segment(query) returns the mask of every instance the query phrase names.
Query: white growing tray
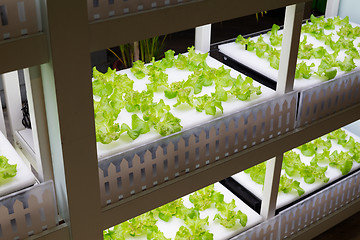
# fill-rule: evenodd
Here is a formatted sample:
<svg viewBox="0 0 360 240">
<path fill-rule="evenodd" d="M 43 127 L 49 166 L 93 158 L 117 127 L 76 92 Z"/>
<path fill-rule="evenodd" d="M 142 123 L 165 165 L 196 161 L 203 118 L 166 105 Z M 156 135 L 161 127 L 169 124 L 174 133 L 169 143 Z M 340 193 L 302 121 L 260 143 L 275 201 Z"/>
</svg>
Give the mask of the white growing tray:
<svg viewBox="0 0 360 240">
<path fill-rule="evenodd" d="M 4 135 L 0 131 L 0 156 L 4 156 L 8 159 L 10 164 L 17 164 L 17 173 L 15 177 L 1 181 L 0 182 L 0 197 L 19 190 L 35 184 L 36 181 L 34 176 L 28 167 L 17 153 L 13 147 L 8 141 Z"/>
<path fill-rule="evenodd" d="M 271 67 L 269 61 L 263 58 L 259 58 L 254 52 L 252 52 L 245 50 L 244 46 L 240 44 L 233 42 L 228 43 L 224 44 L 218 46 L 220 52 L 238 62 L 269 78 L 276 82 L 278 77 L 278 70 Z M 316 85 L 327 80 L 325 80 L 315 75 L 313 75 L 308 79 L 300 78 L 294 80 L 294 90 L 301 90 L 306 88 L 310 86 Z M 309 34 L 305 33 L 301 33 L 300 41 L 302 41 L 305 35 L 307 35 L 307 44 L 312 43 L 314 48 L 322 46 L 330 53 L 334 52 L 330 47 L 325 45 L 320 41 L 315 38 Z M 299 63 L 305 61 L 309 65 L 314 62 L 315 66 L 313 69 L 317 70 L 318 67 L 322 59 L 316 59 L 312 58 L 308 60 L 304 59 L 298 59 L 297 62 Z M 334 34 L 332 38 L 335 41 L 337 41 L 339 37 L 335 32 L 339 30 L 340 26 L 336 26 L 335 30 L 324 30 L 325 34 L 329 35 L 332 31 Z M 353 59 L 357 67 L 350 72 L 360 71 L 360 59 Z M 340 50 L 337 60 L 343 60 L 346 55 L 344 50 Z M 338 67 L 337 69 L 338 71 L 335 79 L 345 75 L 348 72 L 341 71 Z M 360 36 L 354 40 L 354 44 L 356 48 L 360 51 L 360 47 L 357 47 L 360 42 Z M 263 34 L 264 40 L 267 43 L 271 45 L 268 34 Z M 254 37 L 252 38 L 255 42 L 259 36 Z M 277 33 L 281 34 L 284 32 L 280 29 Z M 354 26 L 358 26 L 357 24 L 351 23 Z M 276 47 L 277 49 L 281 49 L 281 47 Z"/>
<path fill-rule="evenodd" d="M 172 99 L 167 99 L 163 93 L 155 93 L 154 97 L 154 101 L 158 101 L 162 98 L 166 104 L 171 106 L 171 113 L 182 120 L 180 124 L 186 129 L 204 123 L 220 116 L 228 115 L 239 110 L 263 101 L 272 97 L 277 93 L 264 85 L 258 83 L 254 80 L 253 85 L 256 87 L 261 86 L 262 94 L 258 96 L 254 93 L 248 101 L 240 101 L 233 97 L 229 97 L 228 102 L 221 102 L 224 109 L 223 114 L 218 110 L 217 115 L 213 116 L 207 115 L 203 112 L 197 112 L 194 108 L 188 107 L 183 104 L 175 108 L 172 107 L 176 102 L 176 98 Z M 158 139 L 162 137 L 153 128 L 149 133 L 140 135 L 137 139 L 133 140 L 125 133 L 121 135 L 120 139 L 109 144 L 97 143 L 98 160 L 129 150 Z M 185 70 L 179 70 L 174 67 L 165 70 L 169 77 L 168 82 L 170 83 L 187 79 L 192 72 Z M 146 90 L 146 84 L 150 82 L 147 75 L 144 79 L 137 79 L 131 72 L 129 68 L 116 73 L 121 74 L 127 74 L 130 79 L 134 80 L 134 89 L 139 91 Z M 123 108 L 118 117 L 117 122 L 122 123 L 126 123 L 131 127 L 131 115 L 134 113 L 129 113 Z M 209 66 L 217 68 L 222 66 L 223 64 L 209 56 L 206 61 Z M 214 85 L 209 87 L 204 87 L 201 93 L 196 96 L 208 94 L 215 91 Z M 230 75 L 236 78 L 240 73 L 232 69 L 231 70 Z M 141 113 L 137 113 L 141 119 Z M 224 66 L 227 70 L 231 68 Z M 245 78 L 245 75 L 241 75 Z"/>
<path fill-rule="evenodd" d="M 279 192 L 278 195 L 276 207 L 278 209 L 287 205 L 301 198 L 334 181 L 342 177 L 341 171 L 336 168 L 331 167 L 326 164 L 319 163 L 320 166 L 328 166 L 328 168 L 325 174 L 329 179 L 328 183 L 319 182 L 315 181 L 313 184 L 308 184 L 304 182 L 302 178 L 291 178 L 300 182 L 300 186 L 306 191 L 302 196 L 298 196 L 296 190 L 286 194 L 282 192 Z M 261 200 L 263 199 L 263 186 L 254 182 L 251 178 L 249 174 L 245 174 L 243 171 L 232 176 L 233 179 L 243 186 Z M 339 145 L 332 139 L 332 146 L 330 150 L 330 155 L 334 150 L 343 151 L 349 151 L 340 145 Z M 301 151 L 298 149 L 293 149 L 295 152 L 300 154 L 301 160 L 304 163 L 308 165 L 313 157 L 307 157 L 301 154 Z M 348 135 L 347 140 L 351 135 L 355 141 L 360 142 L 360 137 L 352 133 L 345 129 L 343 129 Z M 350 173 L 360 168 L 360 164 L 354 161 L 353 166 Z M 284 170 L 282 170 L 282 174 L 286 174 Z"/>
<path fill-rule="evenodd" d="M 217 240 L 228 239 L 258 224 L 262 221 L 262 217 L 243 202 L 222 185 L 219 183 L 214 183 L 215 190 L 221 192 L 224 196 L 224 201 L 229 202 L 234 198 L 236 206 L 235 211 L 240 210 L 247 215 L 248 220 L 245 228 L 240 225 L 232 229 L 228 229 L 224 227 L 218 223 L 213 222 L 212 220 L 217 212 L 216 208 L 211 208 L 200 212 L 200 217 L 205 218 L 209 215 L 209 224 L 208 228 L 211 233 L 213 233 L 214 238 L 212 239 Z M 184 221 L 173 216 L 167 223 L 159 218 L 156 224 L 160 230 L 164 233 L 165 237 L 173 239 L 175 238 L 176 233 L 182 225 L 185 225 Z M 185 207 L 190 208 L 195 206 L 189 201 L 189 194 L 183 197 Z M 136 237 L 130 237 L 126 239 L 134 239 L 145 240 L 147 236 L 138 236 Z"/>
</svg>

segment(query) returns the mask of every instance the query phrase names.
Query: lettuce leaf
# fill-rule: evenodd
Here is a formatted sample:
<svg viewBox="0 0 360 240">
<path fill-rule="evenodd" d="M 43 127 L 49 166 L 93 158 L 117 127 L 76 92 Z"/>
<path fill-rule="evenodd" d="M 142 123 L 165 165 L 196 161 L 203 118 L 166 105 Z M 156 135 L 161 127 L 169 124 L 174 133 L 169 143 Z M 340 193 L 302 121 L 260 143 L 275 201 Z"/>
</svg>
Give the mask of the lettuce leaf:
<svg viewBox="0 0 360 240">
<path fill-rule="evenodd" d="M 282 44 L 282 40 L 283 36 L 282 34 L 280 35 L 279 36 L 278 31 L 280 28 L 278 25 L 274 24 L 273 25 L 271 31 L 268 32 L 269 36 L 270 35 L 269 39 L 271 43 L 271 45 L 276 46 L 280 46 Z"/>
<path fill-rule="evenodd" d="M 132 70 L 131 71 L 137 79 L 143 79 L 146 75 L 148 73 L 148 69 L 145 66 L 143 61 L 139 60 L 137 60 L 137 61 L 133 63 L 133 65 L 130 70 Z"/>
<path fill-rule="evenodd" d="M 17 164 L 9 164 L 8 159 L 4 156 L 0 156 L 0 180 L 2 180 L 12 178 L 16 176 L 17 170 Z"/>
<path fill-rule="evenodd" d="M 285 175 L 281 175 L 280 180 L 279 187 L 279 191 L 281 191 L 285 193 L 289 193 L 293 191 L 294 189 L 298 194 L 300 196 L 302 195 L 306 192 L 300 186 L 300 182 L 296 181 L 297 180 L 290 179 Z"/>
<path fill-rule="evenodd" d="M 130 128 L 127 124 L 123 123 L 121 126 L 121 133 L 126 131 L 130 138 L 131 138 L 134 140 L 140 136 L 142 134 L 144 134 L 150 131 L 150 123 L 146 121 L 141 120 L 138 116 L 137 114 L 133 114 L 132 117 L 132 127 Z"/>
<path fill-rule="evenodd" d="M 176 132 L 181 131 L 182 127 L 180 124 L 180 119 L 176 117 L 170 112 L 166 112 L 163 119 L 155 124 L 154 128 L 155 128 L 158 133 L 162 136 L 166 136 Z"/>
<path fill-rule="evenodd" d="M 313 67 L 316 65 L 313 63 L 308 66 L 303 60 L 302 62 L 297 64 L 296 68 L 295 77 L 296 79 L 301 78 L 308 79 L 312 76 L 312 72 L 311 67 Z"/>
<path fill-rule="evenodd" d="M 351 155 L 347 152 L 342 152 L 342 150 L 339 154 L 337 150 L 335 150 L 329 157 L 329 166 L 335 167 L 341 171 L 342 175 L 346 175 L 347 174 L 351 171 L 353 164 L 353 160 Z"/>
</svg>

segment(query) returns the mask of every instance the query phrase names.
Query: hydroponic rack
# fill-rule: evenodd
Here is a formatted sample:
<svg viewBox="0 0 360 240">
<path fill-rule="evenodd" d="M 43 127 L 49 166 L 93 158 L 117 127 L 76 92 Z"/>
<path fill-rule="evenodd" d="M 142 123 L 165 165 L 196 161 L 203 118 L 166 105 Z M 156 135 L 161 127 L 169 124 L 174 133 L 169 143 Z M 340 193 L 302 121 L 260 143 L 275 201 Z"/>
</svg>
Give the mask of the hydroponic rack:
<svg viewBox="0 0 360 240">
<path fill-rule="evenodd" d="M 277 8 L 287 6 L 283 49 L 278 86 L 279 96 L 292 91 L 294 73 L 300 29 L 305 0 L 259 0 L 250 2 L 234 0 L 149 1 L 126 1 L 129 5 L 117 10 L 122 1 L 84 1 L 31 0 L 25 1 L 1 0 L 0 7 L 12 3 L 25 10 L 28 3 L 34 11 L 20 11 L 19 21 L 10 29 L 16 33 L 0 32 L 5 40 L 0 41 L 0 70 L 1 74 L 29 67 L 28 77 L 36 126 L 35 137 L 36 152 L 34 156 L 39 158 L 44 180 L 54 178 L 59 214 L 66 222 L 31 237 L 41 239 L 102 239 L 102 230 L 222 179 L 270 158 L 277 157 L 272 163 L 267 175 L 266 193 L 261 212 L 264 218 L 271 220 L 274 213 L 281 157 L 284 152 L 347 124 L 359 119 L 360 104 L 356 103 L 310 123 L 292 128 L 266 141 L 260 141 L 253 146 L 142 192 L 135 194 L 115 203 L 102 207 L 99 179 L 99 167 L 96 153 L 90 59 L 91 52 L 125 43 L 200 26 Z M 206 39 L 196 48 L 207 49 L 207 29 L 198 28 L 197 38 Z M 343 213 L 349 216 L 360 209 L 359 201 L 354 200 Z M 344 218 L 336 215 L 325 215 L 332 222 L 338 222 Z M 319 231 L 314 231 L 312 237 L 328 227 L 324 220 Z M 22 23 L 32 18 L 31 28 Z M 337 1 L 329 1 L 329 6 Z M 8 11 L 8 15 L 17 13 Z"/>
</svg>

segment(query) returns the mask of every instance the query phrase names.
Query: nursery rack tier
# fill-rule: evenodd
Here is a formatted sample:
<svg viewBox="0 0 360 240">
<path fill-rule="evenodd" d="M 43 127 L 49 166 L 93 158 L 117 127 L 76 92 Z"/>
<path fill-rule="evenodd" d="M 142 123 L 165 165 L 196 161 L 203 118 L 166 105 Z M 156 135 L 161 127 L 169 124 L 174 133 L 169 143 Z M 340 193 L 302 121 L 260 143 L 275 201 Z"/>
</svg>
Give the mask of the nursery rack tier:
<svg viewBox="0 0 360 240">
<path fill-rule="evenodd" d="M 300 90 L 297 122 L 297 126 L 302 126 L 316 120 L 332 114 L 335 112 L 360 102 L 360 59 L 353 59 L 357 67 L 349 72 L 339 71 L 335 78 L 327 81 L 321 80 L 313 75 L 308 79 L 295 79 L 294 84 L 294 90 Z M 237 69 L 245 69 L 258 76 L 265 85 L 275 87 L 276 85 L 278 71 L 270 67 L 268 61 L 262 58 L 257 57 L 255 53 L 245 50 L 243 46 L 232 41 L 231 42 L 221 43 L 217 46 L 223 55 L 222 57 L 225 62 L 230 62 L 231 66 Z M 321 46 L 320 42 L 308 34 L 308 43 L 313 43 L 314 47 Z M 308 64 L 313 62 L 318 66 L 321 60 L 317 59 L 310 59 Z M 339 54 L 339 58 L 344 58 L 346 55 L 343 49 Z M 360 38 L 356 38 L 353 43 L 357 46 L 360 41 Z M 254 40 L 259 37 L 256 33 L 251 35 Z M 269 39 L 268 35 L 265 32 L 264 39 Z M 357 26 L 355 23 L 351 25 Z M 298 62 L 303 61 L 298 59 Z"/>
<path fill-rule="evenodd" d="M 250 51 L 246 50 L 244 46 L 234 42 L 236 41 L 230 41 L 230 42 L 218 45 L 219 51 L 226 56 L 243 65 L 250 68 L 266 77 L 271 80 L 277 82 L 278 75 L 278 71 L 272 67 L 267 59 L 258 57 L 254 51 Z M 309 79 L 301 78 L 295 79 L 294 84 L 294 90 L 301 90 L 306 89 L 312 86 L 321 84 L 326 81 L 320 78 L 313 74 Z M 314 48 L 324 46 L 324 43 L 307 33 L 302 33 L 300 40 L 301 42 L 306 35 L 307 39 L 307 44 L 312 44 Z M 271 45 L 268 34 L 264 31 L 259 33 L 251 34 L 252 38 L 255 42 L 261 35 L 265 42 Z M 316 67 L 320 65 L 321 59 L 316 59 L 312 58 L 308 59 L 298 59 L 298 63 L 305 61 L 307 64 L 314 63 Z M 336 26 L 335 30 L 325 30 L 325 35 L 333 34 L 337 37 L 336 32 L 341 27 Z M 339 69 L 335 79 L 339 79 L 348 74 L 346 72 Z M 355 72 L 360 70 L 360 60 L 355 58 L 354 61 L 356 66 L 357 67 L 350 72 Z M 342 59 L 346 56 L 345 50 L 341 50 L 338 55 L 337 60 Z M 360 42 L 360 38 L 355 38 L 353 41 L 355 48 L 358 49 L 358 45 Z M 329 46 L 325 46 L 325 50 L 332 52 L 333 50 Z M 283 30 L 278 30 L 278 35 L 283 34 Z M 350 24 L 355 27 L 359 25 L 351 23 Z M 281 47 L 273 47 L 279 50 L 281 50 Z M 333 39 L 338 40 L 334 36 Z"/>
<path fill-rule="evenodd" d="M 34 176 L 30 170 L 18 154 L 13 147 L 8 141 L 4 135 L 0 131 L 0 156 L 5 156 L 8 160 L 10 165 L 17 164 L 17 172 L 15 177 L 7 179 L 2 180 L 0 183 L 0 197 L 8 194 L 30 186 L 35 184 L 36 180 Z"/>
<path fill-rule="evenodd" d="M 134 195 L 103 208 L 103 229 L 111 227 L 112 223 L 131 218 L 141 213 L 162 205 L 177 198 L 190 193 L 208 185 L 209 183 L 219 181 L 227 177 L 257 164 L 289 150 L 302 144 L 328 133 L 330 131 L 335 130 L 358 119 L 358 114 L 360 110 L 360 103 L 353 106 L 335 113 L 329 116 L 293 130 L 269 140 L 265 142 L 259 143 L 252 147 L 244 150 L 218 161 L 195 170 L 147 190 Z M 122 209 L 135 209 L 128 212 L 126 212 Z M 118 216 L 123 216 L 120 220 Z"/>
<path fill-rule="evenodd" d="M 123 138 L 108 145 L 98 143 L 99 171 L 102 200 L 104 206 L 118 201 L 193 171 L 212 164 L 224 158 L 285 133 L 292 130 L 295 125 L 295 114 L 297 98 L 297 92 L 290 93 L 279 97 L 269 88 L 261 85 L 262 94 L 258 96 L 252 96 L 248 101 L 230 100 L 223 102 L 224 115 L 210 116 L 192 109 L 181 110 L 171 109 L 172 113 L 181 119 L 181 124 L 185 127 L 182 131 L 162 138 L 155 132 L 150 132 L 141 136 L 133 142 L 126 142 Z M 169 80 L 174 77 L 177 82 L 190 74 L 189 72 L 168 68 Z M 209 66 L 218 68 L 223 65 L 209 56 L 206 61 Z M 147 80 L 135 80 L 142 87 Z M 171 106 L 176 102 L 170 100 L 163 100 Z M 132 74 L 129 70 L 123 70 L 130 78 Z M 211 90 L 208 86 L 204 91 L 209 95 Z M 239 74 L 232 70 L 231 75 L 235 77 Z M 124 115 L 121 119 L 130 118 Z M 260 85 L 254 81 L 254 86 Z"/>
<path fill-rule="evenodd" d="M 325 183 L 321 182 L 316 182 L 312 184 L 306 184 L 303 179 L 294 178 L 300 182 L 300 186 L 304 189 L 305 193 L 301 196 L 299 196 L 295 193 L 287 193 L 279 192 L 276 207 L 279 210 L 283 209 L 289 206 L 295 202 L 307 197 L 307 195 L 311 194 L 325 187 L 343 177 L 340 171 L 333 167 L 328 167 L 328 170 L 326 171 L 326 175 L 329 179 L 329 182 Z M 247 192 L 244 194 L 250 194 L 251 196 L 255 196 L 256 201 L 261 202 L 263 195 L 262 190 L 262 186 L 252 181 L 249 175 L 243 172 L 241 172 L 231 176 L 235 181 L 246 189 L 244 192 Z M 302 161 L 308 165 L 312 157 L 307 157 L 301 154 L 299 149 L 293 149 L 296 153 L 300 153 Z M 331 153 L 336 150 L 341 151 L 348 151 L 337 144 L 333 143 L 333 146 L 330 150 Z M 354 161 L 353 165 L 349 174 L 359 170 L 360 164 Z M 353 137 L 356 142 L 360 142 L 360 137 L 344 129 L 347 135 Z M 239 188 L 236 185 L 235 188 Z"/>
<path fill-rule="evenodd" d="M 207 228 L 213 235 L 213 240 L 223 240 L 228 239 L 240 233 L 245 231 L 258 224 L 262 221 L 262 217 L 253 210 L 238 198 L 222 185 L 219 183 L 214 183 L 214 190 L 224 195 L 224 201 L 227 203 L 231 202 L 233 198 L 234 199 L 236 207 L 233 211 L 237 211 L 239 210 L 247 216 L 247 222 L 245 226 L 242 226 L 239 224 L 232 228 L 226 228 L 217 223 L 213 221 L 215 215 L 218 211 L 213 207 L 209 208 L 200 212 L 200 217 L 203 219 L 209 216 L 208 220 L 209 224 Z M 173 217 L 167 222 L 164 221 L 156 217 L 157 221 L 156 224 L 161 232 L 163 232 L 165 237 L 172 239 L 174 239 L 176 234 L 180 227 L 184 225 L 183 220 Z M 195 206 L 190 202 L 189 197 L 191 195 L 187 195 L 182 198 L 184 206 L 188 208 L 192 208 Z M 129 240 L 134 239 L 145 240 L 147 236 L 138 236 L 134 237 L 129 237 Z"/>
</svg>

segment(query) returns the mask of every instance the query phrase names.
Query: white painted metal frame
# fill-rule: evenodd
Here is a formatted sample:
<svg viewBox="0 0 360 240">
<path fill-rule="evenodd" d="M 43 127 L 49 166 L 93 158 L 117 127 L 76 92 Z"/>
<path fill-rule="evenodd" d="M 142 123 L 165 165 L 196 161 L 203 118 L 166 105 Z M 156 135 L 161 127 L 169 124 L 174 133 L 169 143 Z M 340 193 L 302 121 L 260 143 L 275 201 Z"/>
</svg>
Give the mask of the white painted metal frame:
<svg viewBox="0 0 360 240">
<path fill-rule="evenodd" d="M 7 135 L 5 123 L 4 115 L 3 111 L 1 97 L 0 100 L 0 130 L 6 138 Z"/>
<path fill-rule="evenodd" d="M 0 59 L 0 74 L 23 68 L 41 65 L 41 80 L 37 68 L 30 69 L 28 85 L 32 92 L 33 97 L 39 93 L 44 92 L 45 103 L 33 99 L 33 108 L 40 147 L 46 141 L 47 132 L 39 132 L 39 128 L 44 122 L 45 114 L 41 104 L 45 104 L 46 114 L 46 121 L 49 127 L 49 139 L 60 214 L 71 229 L 70 239 L 102 239 L 102 230 L 223 178 L 277 155 L 277 159 L 271 162 L 266 175 L 266 197 L 261 210 L 263 217 L 268 218 L 273 215 L 282 156 L 283 152 L 353 121 L 359 118 L 360 104 L 356 105 L 264 143 L 259 144 L 250 149 L 237 154 L 215 164 L 157 187 L 145 194 L 138 194 L 114 206 L 101 208 L 95 138 L 90 65 L 90 51 L 97 50 L 158 35 L 182 30 L 280 7 L 288 3 L 285 26 L 284 44 L 287 51 L 282 51 L 278 93 L 282 94 L 292 90 L 298 41 L 299 21 L 303 8 L 303 0 L 290 0 L 285 2 L 281 0 L 257 0 L 250 4 L 235 0 L 228 0 L 226 5 L 223 0 L 195 1 L 197 2 L 95 22 L 88 24 L 87 7 L 86 1 L 56 0 L 41 0 L 41 9 L 45 32 L 26 38 L 4 43 L 0 41 L 0 52 L 9 52 L 16 49 L 20 51 L 20 59 L 27 59 L 20 63 L 11 55 L 7 61 Z M 60 228 L 37 237 L 41 239 L 68 239 L 68 227 L 63 224 Z M 197 49 L 207 50 L 210 39 L 210 26 L 197 28 L 202 34 L 198 35 L 199 44 Z M 185 11 L 190 17 L 182 21 L 170 21 L 182 16 Z M 67 19 L 63 17 L 59 12 L 67 12 Z M 163 26 L 163 22 L 174 23 Z M 111 31 L 115 28 L 123 31 Z M 150 18 L 153 21 L 142 21 Z M 139 31 L 132 31 L 135 27 Z M 52 176 L 43 176 L 45 179 Z"/>
<path fill-rule="evenodd" d="M 325 14 L 325 17 L 333 17 L 338 15 L 338 11 L 340 2 L 340 0 L 328 0 L 327 2 Z"/>
<path fill-rule="evenodd" d="M 20 130 L 24 128 L 21 121 L 22 121 L 22 111 L 21 113 L 22 104 L 21 100 L 19 80 L 18 71 L 11 71 L 13 72 L 6 73 L 2 75 L 4 91 L 5 95 L 5 100 L 7 108 L 7 115 L 8 115 L 11 132 L 12 133 L 14 134 L 15 132 Z"/>
<path fill-rule="evenodd" d="M 299 3 L 297 4 L 286 7 L 283 38 L 281 55 L 280 56 L 280 62 L 278 78 L 276 91 L 280 94 L 284 94 L 293 90 L 294 81 L 300 36 L 301 28 L 304 12 L 304 7 L 305 3 Z M 264 192 L 264 196 L 261 207 L 261 215 L 266 219 L 273 217 L 275 215 L 277 195 L 278 195 L 278 187 L 280 179 L 282 163 L 283 154 L 276 156 L 267 162 L 267 168 L 265 177 Z"/>
<path fill-rule="evenodd" d="M 34 145 L 35 156 L 37 171 L 39 175 L 40 181 L 45 181 L 49 180 L 54 179 L 53 174 L 53 170 L 51 161 L 51 157 L 48 134 L 48 129 L 46 119 L 44 98 L 40 68 L 38 65 L 34 67 L 24 69 L 24 74 L 29 111 L 32 130 L 32 134 Z"/>
<path fill-rule="evenodd" d="M 200 26 L 195 28 L 195 49 L 202 52 L 208 52 L 210 51 L 211 35 L 211 24 L 207 24 L 207 25 Z"/>
<path fill-rule="evenodd" d="M 192 4 L 154 11 L 90 24 L 89 34 L 87 32 L 86 3 L 67 0 L 60 3 L 56 1 L 47 1 L 48 23 L 47 30 L 50 35 L 52 61 L 42 66 L 43 75 L 48 81 L 43 81 L 51 147 L 54 166 L 55 179 L 62 179 L 56 183 L 58 192 L 67 193 L 59 196 L 60 210 L 65 220 L 71 224 L 71 231 L 73 239 L 93 239 L 101 237 L 102 229 L 123 221 L 216 181 L 222 178 L 230 175 L 234 171 L 239 171 L 254 164 L 250 163 L 234 168 L 235 158 L 229 160 L 228 166 L 223 162 L 217 166 L 213 166 L 164 184 L 145 194 L 138 194 L 123 201 L 114 206 L 101 210 L 99 198 L 88 198 L 86 202 L 82 201 L 82 196 L 99 196 L 99 181 L 93 177 L 97 175 L 97 164 L 95 146 L 95 134 L 93 122 L 93 112 L 90 76 L 89 49 L 104 48 L 112 46 L 112 40 L 116 39 L 116 45 L 170 32 L 206 24 L 217 20 L 218 13 L 227 12 L 218 19 L 223 20 L 252 13 L 260 8 L 269 9 L 283 6 L 283 1 L 260 1 L 258 6 L 250 4 L 246 6 L 238 1 L 228 1 L 228 5 L 224 5 L 222 1 L 214 0 L 196 2 Z M 207 50 L 210 43 L 210 26 L 198 28 L 198 36 L 198 49 Z M 185 21 L 178 24 L 165 26 L 158 28 L 157 22 L 169 22 L 184 11 L 192 17 L 189 22 Z M 138 27 L 139 31 L 127 31 L 133 34 L 117 36 L 115 31 L 110 38 L 105 38 L 109 30 L 121 26 L 122 32 L 126 32 L 129 27 L 133 29 Z M 73 19 L 64 19 L 60 16 L 52 13 L 56 11 L 66 11 Z M 201 175 L 207 176 L 190 187 L 185 182 L 199 180 Z M 212 174 L 209 172 L 218 171 L 219 167 L 224 167 L 225 172 Z M 147 25 L 145 18 L 152 18 L 151 25 Z M 295 17 L 295 12 L 289 12 L 290 19 Z M 303 1 L 289 1 L 288 4 L 298 3 Z M 292 41 L 289 47 L 295 46 L 296 42 Z M 96 37 L 104 33 L 100 40 Z M 71 39 L 63 38 L 67 34 Z M 90 43 L 86 40 L 90 34 Z M 86 164 L 79 160 L 86 159 Z M 87 225 L 82 221 L 87 218 Z M 176 188 L 176 192 L 169 190 Z M 83 188 L 90 185 L 92 188 Z M 82 176 L 77 176 L 80 171 Z M 71 9 L 65 7 L 71 5 Z"/>
</svg>

